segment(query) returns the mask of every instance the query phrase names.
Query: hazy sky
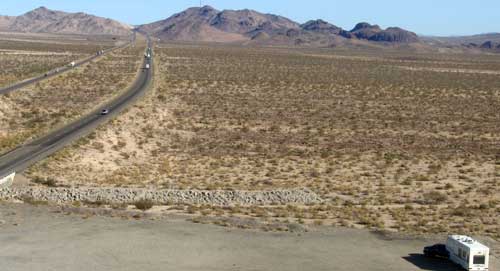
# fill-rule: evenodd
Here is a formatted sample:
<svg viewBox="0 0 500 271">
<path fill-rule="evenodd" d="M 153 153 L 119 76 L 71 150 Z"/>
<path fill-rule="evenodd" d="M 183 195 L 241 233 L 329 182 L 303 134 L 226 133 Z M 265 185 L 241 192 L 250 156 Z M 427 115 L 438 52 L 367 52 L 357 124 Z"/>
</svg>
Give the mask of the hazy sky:
<svg viewBox="0 0 500 271">
<path fill-rule="evenodd" d="M 248 8 L 263 12 L 282 15 L 302 23 L 310 19 L 321 18 L 349 30 L 358 22 L 365 21 L 378 24 L 383 27 L 398 26 L 426 35 L 462 35 L 495 32 L 500 32 L 500 0 L 310 0 L 306 1 L 290 0 L 203 0 L 202 5 L 210 5 L 218 9 L 237 9 Z M 19 15 L 36 7 L 44 6 L 48 8 L 74 12 L 81 11 L 101 16 L 116 19 L 131 24 L 142 24 L 165 18 L 188 7 L 200 5 L 199 0 L 66 0 L 1 0 L 0 7 L 0 15 Z"/>
</svg>

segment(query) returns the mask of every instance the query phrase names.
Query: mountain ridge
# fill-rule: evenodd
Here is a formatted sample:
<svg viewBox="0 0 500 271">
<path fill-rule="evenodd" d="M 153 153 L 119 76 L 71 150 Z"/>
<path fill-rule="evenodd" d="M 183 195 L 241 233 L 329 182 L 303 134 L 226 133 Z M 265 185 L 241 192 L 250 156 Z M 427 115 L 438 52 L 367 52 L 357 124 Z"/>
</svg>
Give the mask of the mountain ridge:
<svg viewBox="0 0 500 271">
<path fill-rule="evenodd" d="M 123 36 L 131 34 L 132 27 L 123 23 L 110 19 L 88 14 L 82 12 L 72 13 L 62 11 L 52 10 L 42 6 L 18 16 L 0 16 L 0 30 L 11 32 L 38 33 L 82 34 L 87 35 L 114 35 Z"/>
<path fill-rule="evenodd" d="M 11 32 L 99 35 L 129 35 L 134 30 L 142 31 L 162 40 L 177 41 L 233 43 L 248 45 L 284 46 L 293 45 L 316 47 L 333 47 L 342 46 L 367 47 L 394 46 L 409 48 L 451 48 L 479 50 L 494 50 L 499 51 L 500 33 L 493 33 L 456 37 L 440 37 L 420 36 L 410 31 L 397 27 L 382 28 L 378 25 L 365 22 L 358 23 L 350 31 L 321 19 L 310 20 L 301 24 L 283 16 L 259 12 L 251 9 L 233 10 L 218 10 L 210 6 L 188 8 L 165 19 L 154 22 L 133 27 L 118 21 L 80 12 L 74 13 L 52 10 L 42 6 L 18 16 L 0 16 L 0 31 Z"/>
<path fill-rule="evenodd" d="M 136 29 L 161 39 L 175 41 L 199 41 L 232 42 L 242 42 L 246 44 L 291 45 L 332 46 L 352 40 L 393 44 L 398 43 L 419 43 L 419 38 L 415 33 L 396 27 L 382 29 L 377 25 L 371 25 L 367 23 L 357 24 L 350 32 L 321 19 L 311 20 L 302 24 L 282 16 L 264 13 L 249 9 L 237 10 L 224 10 L 220 11 L 210 6 L 188 8 L 165 19 L 148 24 L 140 25 Z"/>
</svg>

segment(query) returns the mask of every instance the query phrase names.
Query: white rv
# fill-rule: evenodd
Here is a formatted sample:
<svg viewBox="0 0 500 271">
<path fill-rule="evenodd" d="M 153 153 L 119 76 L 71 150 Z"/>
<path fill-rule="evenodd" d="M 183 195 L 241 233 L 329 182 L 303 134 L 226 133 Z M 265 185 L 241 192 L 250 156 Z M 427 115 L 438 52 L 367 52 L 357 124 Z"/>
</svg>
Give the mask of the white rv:
<svg viewBox="0 0 500 271">
<path fill-rule="evenodd" d="M 450 254 L 450 260 L 468 270 L 475 271 L 488 271 L 489 255 L 489 248 L 475 240 L 467 236 L 453 235 L 448 237 L 446 245 L 446 248 Z"/>
</svg>

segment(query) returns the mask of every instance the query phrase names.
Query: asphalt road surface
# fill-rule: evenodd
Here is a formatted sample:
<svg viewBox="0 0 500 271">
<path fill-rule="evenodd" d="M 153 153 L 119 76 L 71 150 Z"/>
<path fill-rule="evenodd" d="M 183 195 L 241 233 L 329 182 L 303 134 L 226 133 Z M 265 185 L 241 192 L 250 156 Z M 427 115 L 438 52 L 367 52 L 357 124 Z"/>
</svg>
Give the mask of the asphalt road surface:
<svg viewBox="0 0 500 271">
<path fill-rule="evenodd" d="M 0 157 L 0 176 L 5 176 L 13 172 L 21 171 L 41 160 L 77 139 L 89 133 L 98 126 L 123 110 L 128 105 L 144 93 L 152 80 L 152 56 L 151 60 L 145 58 L 141 68 L 142 71 L 132 86 L 122 94 L 114 99 L 104 106 L 79 119 L 36 140 L 18 147 Z M 109 112 L 107 115 L 102 115 L 101 111 L 106 108 Z M 151 69 L 143 69 L 148 62 L 151 67 Z M 148 41 L 148 47 L 150 47 L 150 41 Z"/>
<path fill-rule="evenodd" d="M 329 227 L 311 228 L 309 232 L 301 233 L 273 233 L 257 231 L 225 228 L 217 226 L 196 224 L 188 222 L 181 218 L 164 218 L 156 220 L 143 219 L 139 220 L 104 217 L 88 217 L 81 215 L 59 213 L 54 211 L 52 207 L 35 207 L 24 204 L 0 204 L 0 271 L 47 271 L 51 270 L 66 271 L 92 270 L 97 271 L 177 270 L 182 271 L 235 271 L 239 270 L 306 271 L 334 270 L 339 271 L 413 271 L 421 270 L 456 271 L 461 269 L 445 260 L 427 259 L 421 255 L 422 247 L 445 239 L 429 240 L 407 238 L 387 239 L 367 231 Z M 491 270 L 496 270 L 497 262 L 493 262 Z"/>
<path fill-rule="evenodd" d="M 87 58 L 77 62 L 75 62 L 75 66 L 71 67 L 69 65 L 62 67 L 49 71 L 45 74 L 29 79 L 20 82 L 0 89 L 0 95 L 9 93 L 24 87 L 47 79 L 76 68 L 92 61 L 95 59 L 107 54 L 115 50 L 123 48 L 127 46 L 136 39 L 134 34 L 132 41 L 120 46 L 119 46 L 105 50 L 103 50 L 103 54 L 98 55 L 96 54 Z"/>
</svg>

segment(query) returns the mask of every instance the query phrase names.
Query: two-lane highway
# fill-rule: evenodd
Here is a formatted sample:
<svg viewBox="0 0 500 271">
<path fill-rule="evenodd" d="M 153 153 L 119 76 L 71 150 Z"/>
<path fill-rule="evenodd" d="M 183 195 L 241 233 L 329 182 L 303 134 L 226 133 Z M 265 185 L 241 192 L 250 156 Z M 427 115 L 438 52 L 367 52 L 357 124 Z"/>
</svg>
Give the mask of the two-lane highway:
<svg viewBox="0 0 500 271">
<path fill-rule="evenodd" d="M 104 50 L 102 54 L 96 54 L 92 56 L 86 58 L 80 61 L 76 62 L 74 66 L 69 66 L 69 65 L 52 70 L 45 73 L 39 76 L 28 79 L 0 89 L 0 95 L 9 93 L 15 90 L 17 90 L 27 86 L 41 81 L 55 76 L 78 67 L 86 64 L 115 50 L 127 47 L 129 45 L 134 42 L 136 38 L 135 34 L 134 34 L 131 41 L 119 46 Z"/>
<path fill-rule="evenodd" d="M 72 142 L 89 133 L 100 125 L 119 113 L 144 93 L 149 86 L 153 76 L 153 51 L 150 58 L 144 58 L 141 68 L 141 72 L 131 87 L 126 91 L 112 100 L 102 107 L 81 118 L 34 141 L 18 147 L 0 157 L 0 176 L 6 176 L 14 172 L 21 171 L 50 155 Z M 103 109 L 107 109 L 109 113 L 105 115 L 100 114 Z M 148 38 L 148 48 L 151 48 L 151 42 Z M 149 69 L 146 69 L 146 64 L 149 64 Z"/>
</svg>

